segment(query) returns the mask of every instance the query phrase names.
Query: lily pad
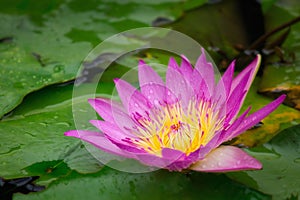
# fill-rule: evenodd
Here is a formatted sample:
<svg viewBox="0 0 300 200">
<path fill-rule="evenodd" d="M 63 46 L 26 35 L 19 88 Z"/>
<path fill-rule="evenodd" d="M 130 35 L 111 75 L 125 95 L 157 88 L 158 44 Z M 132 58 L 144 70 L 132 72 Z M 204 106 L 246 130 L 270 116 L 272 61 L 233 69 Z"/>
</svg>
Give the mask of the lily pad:
<svg viewBox="0 0 300 200">
<path fill-rule="evenodd" d="M 154 172 L 142 174 L 135 174 L 125 173 L 108 168 L 104 168 L 96 174 L 82 175 L 74 172 L 68 176 L 53 183 L 44 191 L 39 193 L 27 195 L 16 195 L 14 199 L 57 199 L 59 198 L 68 200 L 71 199 L 105 199 L 109 200 L 120 199 L 143 199 L 147 200 L 154 199 L 200 199 L 213 199 L 217 200 L 232 199 L 240 199 L 249 200 L 254 198 L 259 200 L 268 199 L 271 197 L 247 188 L 230 180 L 223 175 L 196 173 L 187 174 L 171 172 L 161 170 Z"/>
<path fill-rule="evenodd" d="M 79 69 L 80 64 L 88 54 L 93 47 L 108 37 L 123 31 L 133 28 L 148 26 L 159 17 L 168 18 L 171 22 L 181 16 L 186 6 L 192 8 L 206 1 L 201 1 L 196 4 L 194 3 L 182 2 L 178 0 L 155 3 L 131 1 L 99 1 L 89 0 L 83 7 L 81 1 L 75 0 L 69 1 L 65 0 L 34 2 L 30 0 L 24 0 L 20 1 L 16 0 L 10 1 L 5 0 L 1 5 L 0 12 L 0 102 L 0 118 L 21 103 L 24 96 L 31 92 L 51 84 L 63 82 L 74 79 Z"/>
<path fill-rule="evenodd" d="M 275 137 L 269 142 L 259 147 L 250 149 L 248 152 L 262 162 L 263 166 L 263 170 L 259 171 L 239 172 L 229 174 L 229 178 L 230 177 L 244 184 L 260 191 L 266 194 L 272 195 L 272 199 L 276 200 L 289 199 L 298 199 L 300 195 L 300 177 L 299 173 L 300 167 L 300 125 L 298 125 L 287 129 L 283 131 Z"/>
<path fill-rule="evenodd" d="M 72 110 L 72 103 L 81 108 L 86 115 L 86 121 L 82 125 L 85 129 L 88 125 L 88 117 L 93 116 L 90 112 L 94 113 L 93 109 L 88 105 L 87 101 L 88 95 L 84 95 L 72 100 L 73 85 L 69 85 L 62 87 L 55 86 L 47 89 L 47 95 L 42 95 L 43 91 L 38 92 L 26 99 L 24 105 L 11 116 L 1 121 L 0 132 L 0 139 L 1 143 L 0 150 L 0 176 L 7 179 L 28 176 L 40 175 L 40 171 L 36 171 L 37 167 L 28 167 L 37 163 L 52 162 L 59 162 L 64 163 L 71 170 L 75 170 L 82 173 L 91 173 L 97 171 L 102 167 L 98 161 L 83 147 L 81 141 L 64 136 L 63 133 L 68 130 L 75 129 Z M 35 104 L 35 109 L 32 109 L 32 103 L 36 101 L 37 96 L 39 97 L 38 102 L 43 102 Z M 90 85 L 82 88 L 83 94 Z M 49 100 L 49 93 L 56 90 L 52 94 Z M 50 163 L 49 168 L 56 165 Z M 35 98 L 35 101 L 30 100 Z"/>
</svg>

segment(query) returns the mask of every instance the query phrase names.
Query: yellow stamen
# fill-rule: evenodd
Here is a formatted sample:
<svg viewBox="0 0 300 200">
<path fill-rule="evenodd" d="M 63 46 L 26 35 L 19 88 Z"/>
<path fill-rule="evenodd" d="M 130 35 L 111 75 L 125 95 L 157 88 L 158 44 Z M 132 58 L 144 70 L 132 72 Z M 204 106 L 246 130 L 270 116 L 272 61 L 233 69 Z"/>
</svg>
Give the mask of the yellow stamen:
<svg viewBox="0 0 300 200">
<path fill-rule="evenodd" d="M 178 103 L 163 106 L 160 108 L 154 108 L 149 116 L 151 120 L 141 118 L 139 121 L 143 128 L 138 128 L 138 130 L 134 132 L 140 139 L 133 142 L 140 148 L 142 148 L 150 153 L 161 156 L 161 150 L 164 148 L 169 148 L 181 151 L 188 155 L 196 150 L 201 146 L 205 146 L 213 137 L 216 132 L 221 129 L 225 118 L 220 118 L 219 112 L 214 109 L 210 102 L 202 101 L 199 102 L 192 100 L 186 109 L 185 109 Z"/>
</svg>

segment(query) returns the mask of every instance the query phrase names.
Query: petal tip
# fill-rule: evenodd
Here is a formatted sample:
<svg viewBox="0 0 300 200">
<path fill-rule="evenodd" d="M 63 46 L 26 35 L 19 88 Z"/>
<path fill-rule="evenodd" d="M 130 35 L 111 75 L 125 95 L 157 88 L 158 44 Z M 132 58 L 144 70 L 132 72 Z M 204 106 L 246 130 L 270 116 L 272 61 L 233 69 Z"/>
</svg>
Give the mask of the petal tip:
<svg viewBox="0 0 300 200">
<path fill-rule="evenodd" d="M 255 160 L 255 164 L 251 166 L 249 166 L 249 169 L 258 170 L 262 170 L 263 168 L 263 167 L 262 163 L 255 159 L 253 160 Z"/>
<path fill-rule="evenodd" d="M 260 61 L 261 61 L 262 56 L 259 54 L 257 54 L 256 57 L 257 60 Z"/>
<path fill-rule="evenodd" d="M 139 66 L 143 66 L 146 65 L 145 61 L 141 59 L 140 59 L 138 64 Z"/>
<path fill-rule="evenodd" d="M 90 98 L 89 97 L 88 102 L 90 105 L 94 105 L 96 103 L 96 99 L 94 98 Z"/>
<path fill-rule="evenodd" d="M 91 119 L 93 120 L 89 120 L 89 123 L 93 124 L 93 125 L 98 123 L 99 121 L 100 120 Z"/>
<path fill-rule="evenodd" d="M 287 96 L 286 94 L 283 94 L 278 97 L 279 101 L 281 101 L 281 103 L 284 101 Z"/>
<path fill-rule="evenodd" d="M 120 80 L 119 78 L 114 78 L 113 80 L 116 85 Z"/>
<path fill-rule="evenodd" d="M 168 67 L 170 67 L 174 69 L 180 68 L 179 67 L 174 57 L 170 57 Z"/>
<path fill-rule="evenodd" d="M 183 62 L 184 61 L 188 63 L 190 63 L 189 59 L 184 55 L 182 53 L 180 56 Z"/>
<path fill-rule="evenodd" d="M 250 82 L 252 82 L 258 71 L 259 67 L 261 63 L 261 59 L 262 59 L 260 54 L 257 54 L 255 58 L 250 65 L 253 63 L 255 63 L 254 66 L 252 74 L 252 81 Z"/>
<path fill-rule="evenodd" d="M 78 138 L 79 136 L 78 132 L 75 130 L 69 130 L 71 131 L 64 132 L 64 134 L 65 136 L 76 137 Z"/>
</svg>

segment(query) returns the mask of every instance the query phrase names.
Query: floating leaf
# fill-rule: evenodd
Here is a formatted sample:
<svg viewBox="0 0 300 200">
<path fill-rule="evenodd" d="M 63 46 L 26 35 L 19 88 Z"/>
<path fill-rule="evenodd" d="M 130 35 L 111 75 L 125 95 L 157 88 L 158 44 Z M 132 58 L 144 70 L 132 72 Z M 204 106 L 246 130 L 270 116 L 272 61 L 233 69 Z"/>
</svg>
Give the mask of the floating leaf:
<svg viewBox="0 0 300 200">
<path fill-rule="evenodd" d="M 1 3 L 0 14 L 0 103 L 0 118 L 21 103 L 24 96 L 31 92 L 51 84 L 63 82 L 74 79 L 78 71 L 80 64 L 88 54 L 93 47 L 108 37 L 123 31 L 134 28 L 150 26 L 153 21 L 159 17 L 163 17 L 173 21 L 181 15 L 186 4 L 190 8 L 205 2 L 204 0 L 196 4 L 192 4 L 178 0 L 158 2 L 141 1 L 101 1 L 89 0 L 83 5 L 81 1 L 77 0 L 68 1 L 66 0 L 52 0 L 37 2 L 30 0 L 14 0 L 10 1 L 6 0 Z"/>
<path fill-rule="evenodd" d="M 286 129 L 279 134 L 275 137 L 269 142 L 261 146 L 256 148 L 250 149 L 249 153 L 255 157 L 262 162 L 263 166 L 263 170 L 259 171 L 254 171 L 230 173 L 228 176 L 244 184 L 260 191 L 266 194 L 272 195 L 272 199 L 277 200 L 299 198 L 300 194 L 300 177 L 299 173 L 300 167 L 300 125 L 298 125 L 293 127 Z"/>
<path fill-rule="evenodd" d="M 25 176 L 41 175 L 40 171 L 32 170 L 27 170 L 29 166 L 38 163 L 59 161 L 64 163 L 70 168 L 82 173 L 91 173 L 97 171 L 101 168 L 98 161 L 90 155 L 90 154 L 85 148 L 81 147 L 81 142 L 75 140 L 64 136 L 63 133 L 68 130 L 73 129 L 74 125 L 72 109 L 72 98 L 73 86 L 69 85 L 64 87 L 60 87 L 54 86 L 41 91 L 34 94 L 26 100 L 20 109 L 17 109 L 13 115 L 0 122 L 0 137 L 1 144 L 0 149 L 0 177 L 9 178 L 13 178 Z M 86 122 L 82 126 L 88 127 L 88 117 L 93 116 L 94 112 L 87 102 L 88 96 L 83 96 L 73 99 L 73 105 L 83 110 L 86 115 Z M 82 94 L 89 90 L 89 85 L 82 88 Z M 31 107 L 34 102 L 34 109 Z M 51 93 L 51 98 L 48 97 Z M 50 91 L 57 91 L 52 93 Z M 36 99 L 33 101 L 30 99 Z M 41 95 L 45 93 L 46 95 Z"/>
<path fill-rule="evenodd" d="M 54 181 L 62 177 L 66 176 L 71 173 L 71 170 L 65 162 L 62 161 L 64 160 L 54 160 L 50 161 L 46 161 L 35 163 L 23 169 L 24 173 L 39 175 L 38 183 L 42 185 L 47 185 L 53 181 Z"/>
<path fill-rule="evenodd" d="M 82 175 L 74 172 L 65 178 L 55 182 L 46 190 L 37 194 L 23 195 L 16 195 L 14 199 L 28 199 L 32 200 L 37 199 L 55 199 L 59 198 L 66 199 L 107 199 L 111 200 L 118 199 L 143 199 L 147 200 L 154 199 L 176 199 L 199 199 L 208 200 L 213 199 L 217 200 L 232 199 L 240 200 L 239 199 L 249 200 L 254 198 L 259 200 L 266 199 L 271 199 L 266 195 L 262 194 L 229 180 L 225 175 L 208 174 L 198 173 L 187 174 L 171 172 L 160 170 L 155 172 L 140 174 L 127 173 L 118 171 L 108 168 L 104 168 L 96 174 Z"/>
</svg>

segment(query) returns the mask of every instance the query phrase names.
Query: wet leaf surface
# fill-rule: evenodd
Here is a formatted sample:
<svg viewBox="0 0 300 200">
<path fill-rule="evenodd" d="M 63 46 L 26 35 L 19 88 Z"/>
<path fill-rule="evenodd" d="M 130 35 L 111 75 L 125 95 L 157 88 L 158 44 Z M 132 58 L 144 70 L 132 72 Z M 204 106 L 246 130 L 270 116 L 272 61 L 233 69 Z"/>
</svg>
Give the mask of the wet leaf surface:
<svg viewBox="0 0 300 200">
<path fill-rule="evenodd" d="M 62 0 L 50 1 L 34 2 L 30 0 L 24 0 L 20 1 L 16 0 L 11 1 L 5 0 L 2 4 L 0 10 L 0 100 L 0 117 L 7 113 L 20 104 L 25 95 L 48 85 L 67 81 L 75 78 L 81 62 L 93 47 L 108 37 L 125 30 L 133 28 L 148 26 L 158 17 L 163 17 L 172 21 L 178 18 L 184 10 L 205 3 L 205 1 L 191 2 L 182 3 L 181 1 L 163 1 L 149 3 L 148 1 L 139 2 L 135 1 L 124 2 L 116 1 L 97 1 L 91 0 L 82 7 L 82 2 L 77 0 L 67 1 Z"/>
<path fill-rule="evenodd" d="M 68 176 L 50 185 L 48 189 L 38 194 L 22 195 L 16 195 L 14 199 L 57 199 L 62 198 L 67 200 L 72 199 L 105 199 L 109 200 L 120 199 L 192 199 L 232 199 L 242 199 L 249 200 L 254 198 L 259 200 L 264 199 L 269 199 L 271 197 L 247 188 L 230 180 L 223 175 L 196 173 L 187 174 L 181 173 L 173 173 L 163 170 L 142 174 L 134 174 L 117 171 L 106 167 L 96 174 L 83 175 L 76 173 L 72 173 Z"/>
<path fill-rule="evenodd" d="M 39 163 L 61 160 L 70 168 L 82 173 L 91 173 L 99 170 L 101 166 L 81 144 L 81 142 L 73 138 L 65 137 L 63 134 L 66 130 L 75 129 L 74 124 L 72 110 L 72 96 L 73 86 L 69 85 L 64 87 L 54 86 L 46 89 L 48 95 L 42 95 L 45 91 L 38 92 L 27 98 L 24 104 L 21 108 L 16 110 L 14 114 L 0 122 L 0 139 L 1 143 L 0 150 L 0 177 L 9 178 L 13 178 L 25 176 L 40 175 L 40 171 L 30 170 L 26 170 L 28 166 Z M 88 126 L 88 117 L 94 116 L 94 112 L 87 102 L 88 96 L 83 95 L 73 101 L 73 105 L 80 107 L 86 116 L 82 126 Z M 84 87 L 86 88 L 82 88 L 83 94 L 87 91 L 89 86 Z M 53 91 L 50 99 L 49 96 L 49 91 Z M 39 166 L 44 170 L 43 164 Z M 36 102 L 30 100 L 32 99 L 38 100 Z M 37 167 L 32 169 L 39 169 Z M 32 107 L 34 104 L 34 110 Z"/>
<path fill-rule="evenodd" d="M 300 194 L 300 177 L 299 173 L 300 165 L 300 125 L 299 125 L 286 129 L 279 134 L 275 137 L 269 142 L 259 147 L 250 149 L 248 152 L 262 162 L 263 166 L 263 170 L 259 171 L 239 172 L 229 174 L 229 177 L 264 193 L 272 195 L 273 199 L 277 200 L 288 199 L 295 199 L 299 198 Z"/>
</svg>

